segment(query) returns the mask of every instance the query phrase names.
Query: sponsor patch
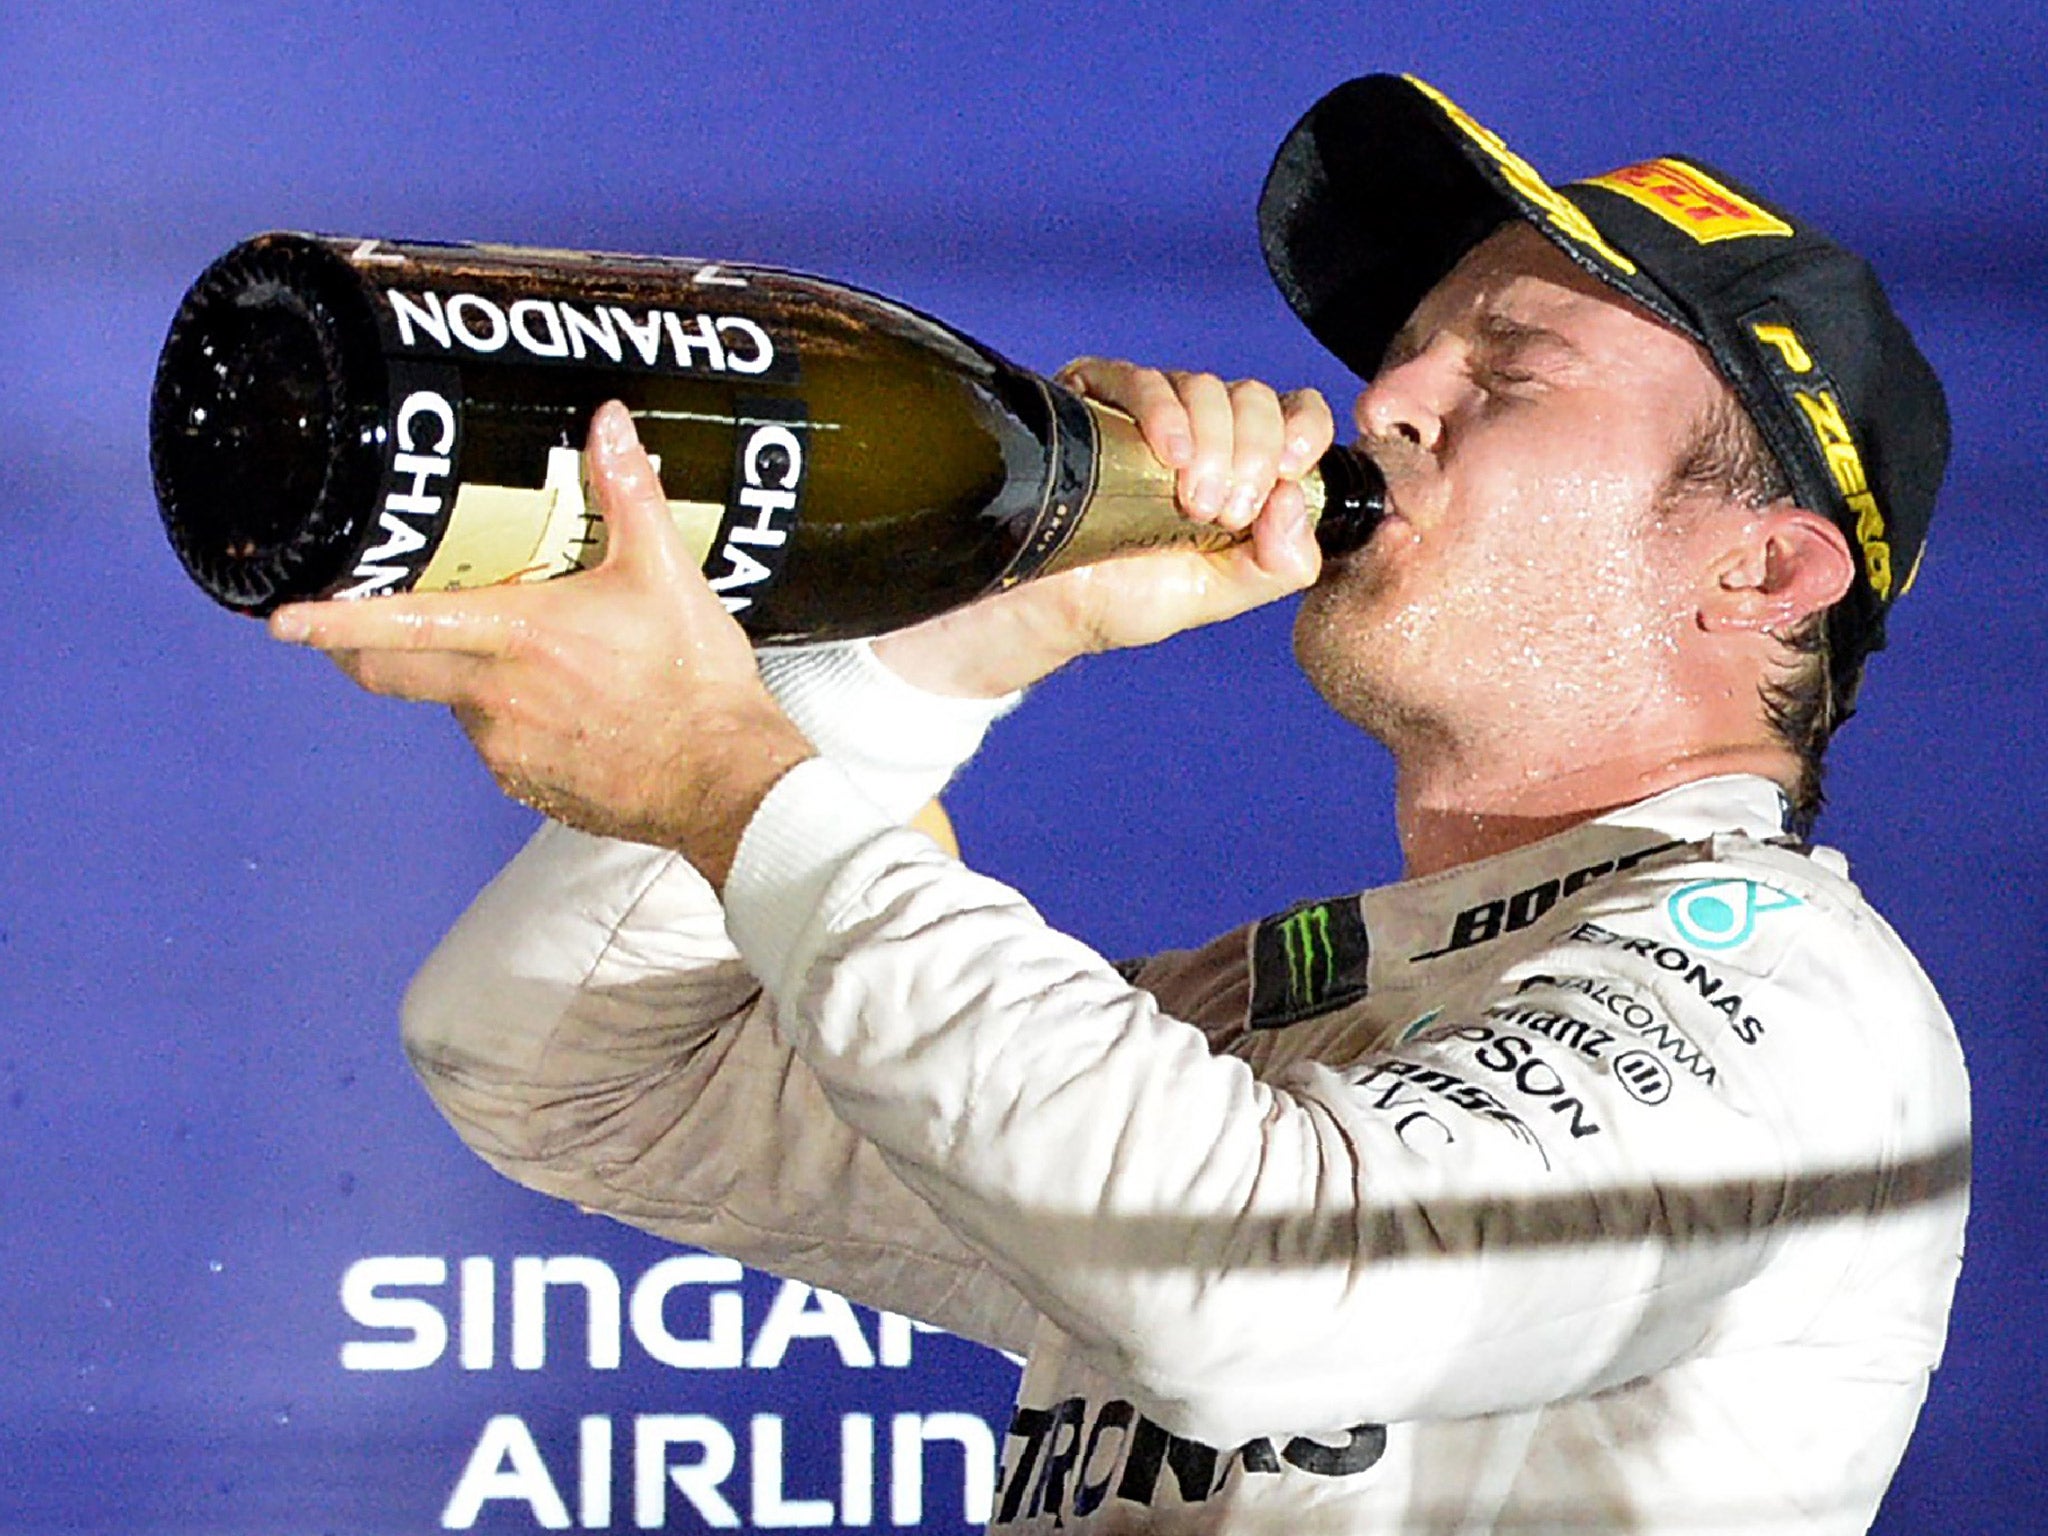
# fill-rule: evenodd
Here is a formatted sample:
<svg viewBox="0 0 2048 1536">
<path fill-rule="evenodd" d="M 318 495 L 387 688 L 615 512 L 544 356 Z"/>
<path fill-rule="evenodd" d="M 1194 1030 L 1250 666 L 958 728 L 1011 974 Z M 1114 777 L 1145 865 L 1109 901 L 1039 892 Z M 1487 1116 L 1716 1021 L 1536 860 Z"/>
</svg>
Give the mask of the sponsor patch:
<svg viewBox="0 0 2048 1536">
<path fill-rule="evenodd" d="M 1386 1453 L 1388 1433 L 1384 1425 L 1363 1423 L 1329 1437 L 1256 1438 L 1228 1451 L 1169 1432 L 1120 1398 L 1098 1403 L 1074 1396 L 1046 1407 L 1018 1405 L 1012 1418 L 991 1528 L 1048 1520 L 1062 1526 L 1067 1515 L 1088 1519 L 1109 1504 L 1111 1517 L 1129 1514 L 1118 1505 L 1171 1509 L 1203 1505 L 1239 1479 L 1282 1474 L 1288 1467 L 1321 1478 L 1348 1478 L 1370 1473 Z"/>
<path fill-rule="evenodd" d="M 1521 1097 L 1533 1101 L 1549 1113 L 1563 1117 L 1563 1126 L 1574 1140 L 1601 1134 L 1602 1128 L 1580 1097 L 1569 1091 L 1571 1083 L 1546 1056 L 1535 1039 L 1484 1025 L 1469 1025 L 1449 1032 L 1446 1038 L 1477 1045 L 1470 1058 L 1475 1064 L 1500 1077 Z"/>
<path fill-rule="evenodd" d="M 1648 859 L 1681 846 L 1678 842 L 1666 842 L 1614 859 L 1576 869 L 1563 876 L 1551 878 L 1507 896 L 1491 898 L 1457 913 L 1444 945 L 1410 957 L 1412 963 L 1433 960 L 1528 928 L 1550 911 L 1560 900 L 1576 895 L 1585 886 L 1608 875 L 1625 871 Z"/>
<path fill-rule="evenodd" d="M 1889 598 L 1893 582 L 1887 526 L 1868 481 L 1868 475 L 1833 387 L 1820 387 L 1811 391 L 1797 390 L 1792 395 L 1821 451 L 1846 506 L 1855 514 L 1854 533 L 1864 553 L 1869 579 L 1880 600 Z"/>
<path fill-rule="evenodd" d="M 1468 115 L 1450 99 L 1425 82 L 1411 75 L 1403 77 L 1437 105 L 1447 119 L 1493 162 L 1515 193 L 1543 210 L 1550 224 L 1584 249 L 1624 274 L 1634 275 L 1638 270 L 1634 262 L 1606 242 L 1587 215 L 1558 190 L 1548 184 L 1529 163 L 1509 149 L 1503 140 Z"/>
<path fill-rule="evenodd" d="M 1356 897 L 1307 902 L 1259 923 L 1252 944 L 1252 1003 L 1249 1023 L 1252 1028 L 1282 1027 L 1344 1006 L 1367 994 L 1370 943 Z"/>
<path fill-rule="evenodd" d="M 1754 937 L 1760 917 L 1804 904 L 1796 897 L 1742 878 L 1693 882 L 1679 888 L 1666 901 L 1666 914 L 1680 939 L 1698 948 L 1716 952 L 1736 949 Z"/>
<path fill-rule="evenodd" d="M 1659 158 L 1586 179 L 1588 184 L 1600 186 L 1638 204 L 1701 244 L 1748 237 L 1787 237 L 1795 233 L 1789 224 L 1695 167 L 1673 158 Z"/>
<path fill-rule="evenodd" d="M 1657 1105 L 1669 1098 L 1672 1090 L 1672 1074 L 1662 1061 L 1649 1051 L 1637 1049 L 1616 1058 L 1612 1064 L 1613 1076 L 1623 1089 L 1644 1105 Z"/>
<path fill-rule="evenodd" d="M 1404 1082 L 1462 1110 L 1478 1120 L 1497 1125 L 1538 1154 L 1546 1169 L 1550 1167 L 1548 1152 L 1530 1127 L 1489 1090 L 1441 1068 L 1399 1056 L 1377 1060 L 1346 1075 L 1352 1086 L 1378 1094 L 1373 1108 L 1392 1111 L 1403 1107 L 1383 1088 L 1390 1080 Z M 1446 1136 L 1445 1141 L 1455 1141 L 1455 1136 Z"/>
<path fill-rule="evenodd" d="M 1841 407 L 1836 385 L 1817 364 L 1780 306 L 1767 304 L 1745 317 L 1745 323 L 1760 346 L 1759 354 L 1780 392 L 1794 407 L 1826 465 L 1861 550 L 1870 584 L 1880 599 L 1890 599 L 1895 581 L 1887 520 L 1870 486 L 1867 469 Z M 1918 558 L 1899 586 L 1899 596 L 1911 587 Z"/>
<path fill-rule="evenodd" d="M 1689 1078 L 1712 1086 L 1718 1083 L 1718 1069 L 1700 1046 L 1661 1014 L 1632 993 L 1599 976 L 1559 976 L 1540 974 L 1524 978 L 1518 983 L 1517 992 L 1552 991 L 1582 996 L 1612 1017 L 1616 1024 L 1644 1042 L 1647 1047 L 1686 1072 Z M 1498 1014 L 1509 1005 L 1498 1005 L 1488 1013 Z"/>
<path fill-rule="evenodd" d="M 1726 976 L 1683 947 L 1620 933 L 1590 922 L 1582 922 L 1571 931 L 1569 939 L 1645 959 L 1692 993 L 1705 1008 L 1721 1015 L 1734 1037 L 1744 1045 L 1756 1045 L 1767 1033 L 1763 1021 L 1746 1009 L 1745 1000 Z"/>
</svg>

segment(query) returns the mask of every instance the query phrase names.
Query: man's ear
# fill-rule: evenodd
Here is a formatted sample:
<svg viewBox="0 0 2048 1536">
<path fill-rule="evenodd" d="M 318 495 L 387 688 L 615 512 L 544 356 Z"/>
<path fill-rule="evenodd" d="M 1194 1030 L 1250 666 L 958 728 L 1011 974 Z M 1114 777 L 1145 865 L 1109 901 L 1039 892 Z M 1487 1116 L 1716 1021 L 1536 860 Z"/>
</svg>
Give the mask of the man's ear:
<svg viewBox="0 0 2048 1536">
<path fill-rule="evenodd" d="M 1700 599 L 1698 624 L 1706 632 L 1778 632 L 1792 627 L 1808 615 L 1825 609 L 1850 590 L 1856 567 L 1845 536 L 1831 520 L 1789 501 L 1781 501 L 1759 510 L 1746 511 L 1713 567 Z"/>
</svg>

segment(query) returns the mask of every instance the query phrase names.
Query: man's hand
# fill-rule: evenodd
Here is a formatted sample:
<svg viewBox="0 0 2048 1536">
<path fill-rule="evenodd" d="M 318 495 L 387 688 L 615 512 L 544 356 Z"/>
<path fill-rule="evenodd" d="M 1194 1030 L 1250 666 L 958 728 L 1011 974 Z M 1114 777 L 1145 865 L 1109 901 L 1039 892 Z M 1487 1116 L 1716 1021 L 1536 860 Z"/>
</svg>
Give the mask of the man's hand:
<svg viewBox="0 0 2048 1536">
<path fill-rule="evenodd" d="M 876 655 L 901 676 L 936 693 L 992 697 L 1025 686 L 1082 654 L 1154 643 L 1180 631 L 1226 619 L 1309 586 L 1320 571 L 1320 558 L 1299 484 L 1334 439 L 1334 423 L 1327 403 L 1312 389 L 1281 396 L 1255 380 L 1228 383 L 1212 375 L 1158 371 L 1115 360 L 1080 358 L 1060 370 L 1060 383 L 1131 414 L 1155 457 L 1176 472 L 1176 497 L 1183 516 L 1246 536 L 1220 551 L 1167 550 L 1113 559 L 1029 583 L 876 641 Z"/>
<path fill-rule="evenodd" d="M 590 572 L 542 584 L 287 606 L 270 619 L 274 636 L 326 650 L 355 681 L 375 693 L 449 704 L 505 793 L 582 830 L 677 849 L 721 887 L 748 819 L 769 787 L 813 750 L 762 687 L 749 641 L 710 589 L 673 524 L 662 489 L 623 406 L 613 401 L 596 412 L 587 445 L 591 480 L 609 534 L 606 558 Z"/>
</svg>

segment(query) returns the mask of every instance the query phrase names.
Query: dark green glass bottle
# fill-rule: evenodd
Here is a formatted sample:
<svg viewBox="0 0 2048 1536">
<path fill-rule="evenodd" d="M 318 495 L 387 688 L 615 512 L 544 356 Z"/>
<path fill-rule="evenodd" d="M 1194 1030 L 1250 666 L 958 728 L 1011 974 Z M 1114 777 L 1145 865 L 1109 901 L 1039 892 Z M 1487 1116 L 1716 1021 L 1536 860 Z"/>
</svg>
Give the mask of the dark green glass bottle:
<svg viewBox="0 0 2048 1536">
<path fill-rule="evenodd" d="M 158 366 L 151 408 L 151 457 L 157 497 L 172 544 L 195 581 L 225 607 L 259 615 L 294 600 L 474 586 L 571 574 L 602 556 L 603 524 L 583 486 L 580 451 L 594 408 L 616 397 L 633 413 L 677 519 L 728 607 L 756 640 L 784 642 L 884 633 L 1033 576 L 1129 550 L 1220 537 L 1174 513 L 1171 476 L 1149 456 L 1128 419 L 1012 364 L 933 319 L 874 295 L 801 273 L 702 261 L 533 249 L 267 234 L 235 247 L 201 274 L 174 318 Z M 1309 484 L 1325 549 L 1355 548 L 1378 522 L 1384 491 L 1369 461 L 1334 449 Z"/>
</svg>

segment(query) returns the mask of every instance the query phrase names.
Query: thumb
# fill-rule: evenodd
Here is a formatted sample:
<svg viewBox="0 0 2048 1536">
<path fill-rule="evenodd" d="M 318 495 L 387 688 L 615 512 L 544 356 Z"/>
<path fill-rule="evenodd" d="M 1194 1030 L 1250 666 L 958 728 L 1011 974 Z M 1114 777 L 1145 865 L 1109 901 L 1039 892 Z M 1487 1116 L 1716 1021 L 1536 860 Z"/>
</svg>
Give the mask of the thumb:
<svg viewBox="0 0 2048 1536">
<path fill-rule="evenodd" d="M 671 514 L 661 481 L 641 444 L 630 413 L 622 403 L 614 399 L 601 405 L 593 416 L 585 448 L 592 490 L 607 533 L 604 565 L 663 578 L 672 577 L 681 566 L 696 568 Z"/>
<path fill-rule="evenodd" d="M 1276 487 L 1248 535 L 1213 556 L 1224 590 L 1218 597 L 1238 611 L 1245 611 L 1311 586 L 1320 574 L 1321 554 L 1298 482 L 1283 482 Z"/>
<path fill-rule="evenodd" d="M 1321 572 L 1322 556 L 1303 490 L 1298 481 L 1283 481 L 1274 487 L 1262 514 L 1251 530 L 1250 551 L 1263 576 L 1286 592 L 1301 589 L 1313 584 Z"/>
</svg>

